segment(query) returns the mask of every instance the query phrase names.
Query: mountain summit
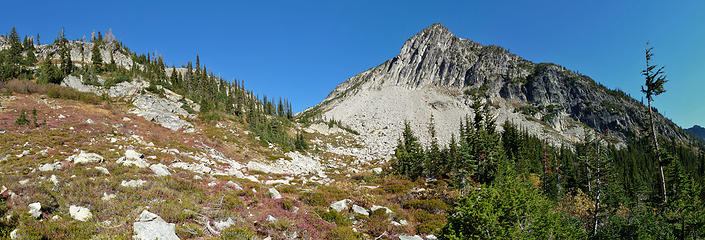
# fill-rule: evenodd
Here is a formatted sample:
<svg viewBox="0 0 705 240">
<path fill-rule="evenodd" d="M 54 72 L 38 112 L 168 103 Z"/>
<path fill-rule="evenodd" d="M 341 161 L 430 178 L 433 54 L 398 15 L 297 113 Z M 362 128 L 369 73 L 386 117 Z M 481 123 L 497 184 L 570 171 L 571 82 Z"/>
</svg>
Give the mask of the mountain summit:
<svg viewBox="0 0 705 240">
<path fill-rule="evenodd" d="M 705 128 L 702 127 L 698 125 L 694 125 L 693 127 L 686 129 L 686 131 L 691 133 L 694 136 L 704 141 L 705 141 Z"/>
<path fill-rule="evenodd" d="M 623 146 L 631 136 L 643 136 L 647 125 L 647 107 L 621 91 L 608 89 L 587 76 L 570 71 L 563 67 L 552 63 L 532 63 L 498 46 L 481 44 L 457 37 L 441 24 L 433 24 L 406 41 L 398 55 L 383 63 L 348 79 L 333 90 L 323 102 L 302 112 L 299 116 L 338 121 L 359 132 L 373 151 L 385 155 L 392 153 L 404 121 L 408 121 L 414 129 L 428 129 L 432 116 L 440 142 L 447 142 L 453 133 L 457 132 L 461 119 L 473 115 L 477 106 L 489 106 L 490 112 L 500 126 L 505 121 L 512 122 L 531 133 L 554 144 L 559 144 L 582 141 L 586 134 L 593 132 L 609 136 L 616 143 Z M 659 114 L 656 120 L 659 132 L 676 141 L 693 142 L 693 138 L 680 128 Z M 417 132 L 426 143 L 430 140 L 430 135 L 425 131 Z"/>
</svg>

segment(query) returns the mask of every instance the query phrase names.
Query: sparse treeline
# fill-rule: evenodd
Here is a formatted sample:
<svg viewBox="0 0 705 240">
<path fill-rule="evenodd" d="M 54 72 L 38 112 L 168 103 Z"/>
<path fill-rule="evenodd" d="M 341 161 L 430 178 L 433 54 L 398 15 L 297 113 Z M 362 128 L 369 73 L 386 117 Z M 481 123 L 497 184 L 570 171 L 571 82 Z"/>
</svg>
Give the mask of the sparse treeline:
<svg viewBox="0 0 705 240">
<path fill-rule="evenodd" d="M 224 116 L 234 116 L 248 124 L 249 128 L 264 142 L 279 144 L 285 150 L 295 149 L 295 139 L 286 132 L 294 117 L 290 101 L 280 98 L 276 101 L 265 96 L 260 99 L 250 90 L 245 89 L 244 81 L 228 81 L 208 71 L 207 67 L 200 62 L 200 58 L 197 54 L 195 64 L 190 61 L 179 69 L 175 66 L 167 67 L 162 56 L 156 53 L 138 54 L 130 50 L 117 40 L 111 33 L 105 39 L 100 32 L 91 36 L 91 44 L 76 44 L 66 39 L 63 29 L 52 44 L 58 49 L 59 59 L 54 59 L 50 56 L 45 59 L 36 60 L 33 37 L 25 37 L 24 43 L 20 42 L 14 26 L 8 37 L 2 36 L 10 47 L 0 51 L 0 81 L 4 82 L 10 79 L 36 79 L 38 83 L 49 83 L 58 84 L 69 75 L 82 75 L 84 84 L 108 87 L 137 78 L 149 81 L 150 85 L 146 90 L 158 94 L 163 94 L 165 88 L 189 98 L 200 105 L 200 117 L 205 120 L 219 119 Z M 82 53 L 84 46 L 90 46 L 91 59 L 83 59 L 78 65 L 71 61 L 71 47 L 79 47 Z M 116 54 L 129 57 L 133 64 L 124 63 L 126 59 L 120 59 L 121 64 L 116 63 Z M 196 113 L 185 101 L 182 107 L 190 112 Z M 39 70 L 33 69 L 39 61 Z M 103 82 L 98 81 L 98 76 L 102 78 Z"/>
</svg>

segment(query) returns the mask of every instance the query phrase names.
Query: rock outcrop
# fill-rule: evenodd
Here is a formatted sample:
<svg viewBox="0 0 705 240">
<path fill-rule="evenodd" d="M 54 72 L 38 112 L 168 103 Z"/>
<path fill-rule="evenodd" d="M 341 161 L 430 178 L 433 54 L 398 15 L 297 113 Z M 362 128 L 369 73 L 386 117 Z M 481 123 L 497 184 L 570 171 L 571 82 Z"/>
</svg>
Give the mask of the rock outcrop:
<svg viewBox="0 0 705 240">
<path fill-rule="evenodd" d="M 498 46 L 487 46 L 455 36 L 445 26 L 434 24 L 407 40 L 399 55 L 375 67 L 356 75 L 342 83 L 331 92 L 323 102 L 297 115 L 303 117 L 326 120 L 336 120 L 360 133 L 367 148 L 387 155 L 391 154 L 403 127 L 403 121 L 409 121 L 422 141 L 428 143 L 430 136 L 427 131 L 431 117 L 435 119 L 437 135 L 442 143 L 447 142 L 452 134 L 456 134 L 462 118 L 474 116 L 474 106 L 488 104 L 497 123 L 512 122 L 529 132 L 556 145 L 581 141 L 586 133 L 595 132 L 611 136 L 622 144 L 631 136 L 640 136 L 645 134 L 647 108 L 623 92 L 608 89 L 588 77 L 568 70 L 555 64 L 530 62 Z M 692 142 L 693 138 L 669 120 L 657 114 L 657 125 L 661 134 L 677 141 Z"/>
</svg>

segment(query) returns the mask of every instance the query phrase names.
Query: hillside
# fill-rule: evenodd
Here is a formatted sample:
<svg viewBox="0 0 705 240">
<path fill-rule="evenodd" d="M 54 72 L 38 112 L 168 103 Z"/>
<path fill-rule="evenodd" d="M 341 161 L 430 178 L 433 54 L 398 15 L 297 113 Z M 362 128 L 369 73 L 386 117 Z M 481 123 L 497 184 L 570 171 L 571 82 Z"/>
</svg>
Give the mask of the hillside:
<svg viewBox="0 0 705 240">
<path fill-rule="evenodd" d="M 0 64 L 4 73 L 15 77 L 0 80 L 0 178 L 0 238 L 25 239 L 152 239 L 155 235 L 168 239 L 293 239 L 394 238 L 432 233 L 442 225 L 447 206 L 444 202 L 428 211 L 403 205 L 409 201 L 421 200 L 424 195 L 448 195 L 448 203 L 455 192 L 446 187 L 425 190 L 427 184 L 414 182 L 392 175 L 368 158 L 357 158 L 364 151 L 356 141 L 356 136 L 335 126 L 321 123 L 302 125 L 293 120 L 288 102 L 258 99 L 252 91 L 242 88 L 244 83 L 231 83 L 217 78 L 197 61 L 178 68 L 164 66 L 162 57 L 133 53 L 119 41 L 96 40 L 92 42 L 60 40 L 44 45 L 13 45 L 5 38 L 0 38 Z M 72 73 L 63 75 L 66 64 L 70 60 Z M 39 62 L 28 64 L 29 54 L 34 54 Z M 20 58 L 12 58 L 11 51 L 20 52 Z M 102 61 L 96 62 L 94 53 L 100 53 Z"/>
<path fill-rule="evenodd" d="M 612 137 L 611 141 L 621 146 L 635 136 L 644 136 L 647 122 L 647 107 L 622 92 L 608 89 L 592 79 L 551 63 L 532 63 L 497 46 L 485 46 L 467 39 L 457 37 L 441 24 L 434 24 L 404 42 L 399 55 L 375 67 L 356 75 L 340 84 L 319 104 L 302 112 L 299 116 L 315 119 L 334 119 L 361 133 L 372 151 L 387 156 L 396 144 L 404 121 L 408 121 L 426 144 L 431 139 L 428 133 L 429 119 L 433 116 L 440 141 L 447 143 L 453 133 L 457 131 L 461 118 L 472 117 L 478 105 L 490 104 L 491 113 L 499 124 L 508 121 L 518 125 L 532 134 L 556 145 L 582 141 L 586 135 L 595 132 Z M 658 115 L 656 120 L 659 132 L 668 138 L 680 142 L 692 143 L 695 139 L 665 117 Z"/>
<path fill-rule="evenodd" d="M 698 125 L 695 125 L 692 127 L 685 130 L 690 133 L 697 138 L 701 139 L 701 140 L 705 141 L 705 128 L 702 127 Z"/>
</svg>

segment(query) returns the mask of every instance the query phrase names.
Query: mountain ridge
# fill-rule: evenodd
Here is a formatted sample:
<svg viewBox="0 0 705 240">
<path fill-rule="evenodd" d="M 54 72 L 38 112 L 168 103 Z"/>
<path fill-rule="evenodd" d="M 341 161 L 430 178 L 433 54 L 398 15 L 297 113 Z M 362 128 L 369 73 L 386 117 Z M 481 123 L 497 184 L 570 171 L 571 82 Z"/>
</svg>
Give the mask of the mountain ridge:
<svg viewBox="0 0 705 240">
<path fill-rule="evenodd" d="M 588 77 L 551 63 L 534 63 L 518 56 L 498 46 L 481 44 L 455 36 L 448 28 L 436 22 L 405 41 L 398 55 L 376 66 L 351 77 L 338 86 L 319 104 L 301 112 L 298 116 L 337 120 L 374 139 L 367 142 L 384 142 L 382 152 L 390 153 L 401 128 L 399 124 L 408 120 L 417 129 L 427 129 L 431 115 L 433 116 L 442 142 L 447 142 L 463 117 L 473 115 L 472 104 L 492 104 L 492 113 L 499 123 L 506 121 L 514 122 L 531 133 L 559 145 L 565 143 L 577 142 L 593 131 L 610 137 L 614 143 L 624 146 L 630 138 L 646 134 L 647 109 L 643 104 L 619 90 L 611 90 Z M 661 134 L 678 142 L 694 142 L 692 137 L 668 119 L 657 113 L 657 128 Z M 426 143 L 429 139 L 429 133 L 417 132 Z M 385 112 L 399 116 L 383 116 Z M 390 106 L 399 103 L 399 107 Z"/>
<path fill-rule="evenodd" d="M 705 128 L 701 127 L 701 126 L 696 124 L 692 127 L 684 130 L 690 133 L 697 138 L 701 139 L 704 143 L 705 141 Z"/>
</svg>

